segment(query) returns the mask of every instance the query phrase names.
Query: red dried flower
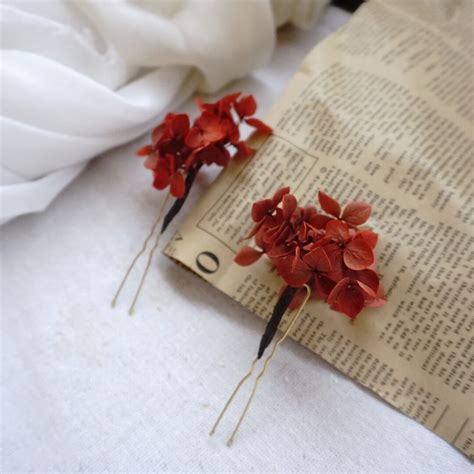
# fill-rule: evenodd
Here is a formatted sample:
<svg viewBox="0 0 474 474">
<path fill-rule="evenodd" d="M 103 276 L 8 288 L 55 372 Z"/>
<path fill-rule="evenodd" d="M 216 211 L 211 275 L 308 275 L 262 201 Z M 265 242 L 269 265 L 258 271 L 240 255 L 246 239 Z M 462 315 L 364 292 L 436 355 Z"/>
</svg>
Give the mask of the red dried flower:
<svg viewBox="0 0 474 474">
<path fill-rule="evenodd" d="M 257 107 L 254 97 L 250 95 L 239 98 L 241 93 L 237 92 L 228 95 L 214 103 L 205 103 L 198 97 L 196 101 L 201 113 L 191 126 L 188 115 L 170 113 L 165 118 L 152 132 L 152 143 L 137 150 L 137 156 L 147 156 L 144 164 L 146 168 L 152 171 L 154 176 L 153 185 L 159 190 L 170 187 L 170 193 L 177 198 L 183 198 L 186 194 L 186 178 L 190 172 L 194 176 L 201 166 L 215 164 L 219 166 L 226 166 L 231 157 L 228 147 L 233 147 L 242 157 L 251 157 L 255 151 L 240 139 L 239 125 L 243 121 L 255 128 L 258 132 L 268 134 L 272 132 L 271 128 L 258 119 L 250 117 L 255 113 Z"/>
<path fill-rule="evenodd" d="M 149 255 L 149 260 L 128 313 L 132 313 L 151 263 L 151 259 L 158 245 L 159 239 L 182 208 L 198 173 L 202 166 L 214 164 L 225 168 L 231 158 L 230 146 L 236 151 L 236 155 L 247 157 L 252 156 L 255 151 L 240 139 L 239 125 L 244 121 L 261 133 L 270 134 L 272 129 L 259 120 L 251 117 L 255 113 L 257 105 L 252 95 L 241 97 L 239 92 L 228 95 L 214 103 L 205 103 L 199 98 L 195 99 L 201 114 L 191 123 L 188 114 L 168 113 L 162 122 L 155 127 L 151 135 L 151 144 L 147 144 L 136 151 L 137 156 L 145 157 L 144 166 L 153 173 L 153 186 L 160 191 L 169 187 L 169 194 L 177 198 L 165 214 L 167 198 L 165 199 L 150 234 L 146 238 L 141 249 L 133 260 L 120 284 L 112 302 L 114 306 L 132 269 L 146 249 L 148 242 L 154 233 L 158 222 L 162 221 L 161 228 Z M 262 253 L 249 247 L 241 253 L 240 262 L 247 265 L 257 260 Z M 265 247 L 261 236 L 257 240 Z"/>
<path fill-rule="evenodd" d="M 236 264 L 249 265 L 259 259 L 261 255 L 266 254 L 288 286 L 297 289 L 302 289 L 303 285 L 310 285 L 313 297 L 327 300 L 331 308 L 354 319 L 365 306 L 379 306 L 385 303 L 382 290 L 377 273 L 373 270 L 375 263 L 373 251 L 377 242 L 377 234 L 368 229 L 360 229 L 356 226 L 365 223 L 371 212 L 370 204 L 362 202 L 354 202 L 347 204 L 343 211 L 337 201 L 323 192 L 317 193 L 321 207 L 328 215 L 319 213 L 314 206 L 299 207 L 295 196 L 289 193 L 289 187 L 278 190 L 272 198 L 255 202 L 252 207 L 251 219 L 256 223 L 247 238 L 255 237 L 255 242 L 259 249 L 246 246 L 239 251 L 235 258 Z M 302 302 L 304 291 L 296 291 L 290 307 L 294 307 Z"/>
</svg>

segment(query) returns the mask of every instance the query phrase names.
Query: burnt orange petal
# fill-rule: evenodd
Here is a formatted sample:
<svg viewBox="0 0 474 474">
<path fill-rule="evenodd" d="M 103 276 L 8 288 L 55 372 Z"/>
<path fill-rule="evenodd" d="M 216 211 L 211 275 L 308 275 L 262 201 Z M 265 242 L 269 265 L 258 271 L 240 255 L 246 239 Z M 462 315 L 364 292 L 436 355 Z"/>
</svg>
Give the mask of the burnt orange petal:
<svg viewBox="0 0 474 474">
<path fill-rule="evenodd" d="M 287 220 L 291 217 L 297 206 L 297 202 L 296 197 L 292 194 L 285 194 L 282 199 L 283 219 Z"/>
<path fill-rule="evenodd" d="M 144 162 L 144 166 L 146 169 L 153 170 L 156 168 L 158 161 L 158 157 L 156 154 L 152 154 L 147 157 Z"/>
<path fill-rule="evenodd" d="M 194 149 L 200 147 L 204 145 L 204 141 L 200 130 L 198 127 L 192 127 L 187 134 L 185 139 L 185 143 L 189 148 Z"/>
<path fill-rule="evenodd" d="M 364 202 L 350 202 L 345 208 L 343 212 L 342 219 L 348 223 L 352 225 L 357 226 L 362 224 L 366 222 L 369 217 L 371 213 L 371 206 Z"/>
<path fill-rule="evenodd" d="M 256 118 L 249 118 L 244 121 L 248 124 L 253 127 L 259 132 L 263 133 L 264 134 L 271 134 L 273 129 L 266 124 L 260 120 Z"/>
<path fill-rule="evenodd" d="M 335 282 L 323 275 L 317 274 L 314 279 L 313 286 L 313 291 L 316 293 L 315 296 L 321 298 L 327 298 L 336 284 Z"/>
<path fill-rule="evenodd" d="M 167 162 L 163 159 L 159 159 L 155 169 L 153 186 L 159 190 L 166 188 L 170 182 L 169 171 Z"/>
<path fill-rule="evenodd" d="M 285 257 L 279 260 L 277 264 L 277 271 L 286 282 L 289 285 L 297 288 L 303 286 L 311 277 L 312 273 L 310 268 L 300 259 L 295 260 L 294 256 L 288 256 L 290 257 Z"/>
<path fill-rule="evenodd" d="M 266 199 L 255 202 L 252 206 L 252 209 L 251 214 L 254 221 L 254 222 L 258 222 L 262 220 L 269 211 L 273 209 L 273 203 L 271 199 Z"/>
<path fill-rule="evenodd" d="M 366 269 L 360 271 L 352 272 L 352 279 L 359 281 L 368 286 L 376 293 L 379 291 L 380 285 L 381 287 L 379 277 L 376 272 L 370 269 Z"/>
<path fill-rule="evenodd" d="M 236 142 L 235 146 L 238 150 L 240 155 L 245 157 L 247 158 L 251 156 L 255 153 L 255 150 L 247 145 L 245 141 L 241 141 L 237 143 Z"/>
<path fill-rule="evenodd" d="M 328 256 L 325 251 L 322 247 L 318 247 L 307 254 L 303 257 L 304 262 L 310 267 L 314 270 L 325 273 L 332 271 L 332 266 Z"/>
<path fill-rule="evenodd" d="M 181 138 L 185 136 L 189 130 L 189 118 L 187 114 L 177 114 L 172 118 L 170 127 L 172 136 L 176 138 Z"/>
<path fill-rule="evenodd" d="M 170 178 L 170 192 L 174 197 L 179 198 L 183 197 L 185 192 L 185 185 L 184 178 L 182 174 L 178 172 L 175 172 Z"/>
<path fill-rule="evenodd" d="M 368 299 L 373 300 L 377 299 L 377 296 L 373 289 L 366 285 L 360 281 L 357 281 L 357 283 L 364 293 L 364 299 Z"/>
<path fill-rule="evenodd" d="M 365 242 L 373 249 L 375 248 L 378 240 L 378 235 L 374 232 L 370 230 L 361 230 L 357 232 L 355 239 L 361 239 Z"/>
<path fill-rule="evenodd" d="M 160 141 L 164 134 L 166 127 L 166 123 L 162 123 L 159 125 L 153 130 L 152 135 L 152 141 L 153 145 L 155 145 L 160 142 Z"/>
<path fill-rule="evenodd" d="M 240 96 L 241 92 L 237 92 L 229 94 L 228 94 L 218 101 L 218 112 L 221 114 L 229 114 L 230 110 L 230 107 L 235 103 L 236 99 Z"/>
<path fill-rule="evenodd" d="M 226 130 L 225 125 L 219 122 L 219 123 L 203 131 L 202 135 L 205 142 L 208 143 L 214 143 L 218 141 L 223 139 L 226 135 L 227 131 Z"/>
<path fill-rule="evenodd" d="M 288 307 L 290 309 L 294 310 L 299 308 L 305 299 L 306 295 L 306 293 L 305 289 L 301 288 L 296 293 L 290 303 Z"/>
<path fill-rule="evenodd" d="M 220 124 L 221 120 L 216 114 L 211 111 L 205 111 L 195 120 L 195 125 L 199 127 L 200 129 L 205 130 L 212 129 Z"/>
<path fill-rule="evenodd" d="M 277 206 L 282 200 L 284 195 L 288 194 L 290 191 L 290 187 L 283 187 L 276 191 L 273 196 L 272 199 L 274 206 Z"/>
<path fill-rule="evenodd" d="M 226 130 L 226 134 L 228 138 L 229 141 L 233 144 L 235 144 L 239 142 L 240 138 L 240 134 L 238 126 L 230 119 L 224 119 L 223 118 L 222 123 Z"/>
<path fill-rule="evenodd" d="M 247 117 L 253 115 L 256 111 L 257 105 L 255 100 L 252 95 L 248 95 L 243 97 L 235 103 L 235 108 L 237 112 L 240 117 Z"/>
<path fill-rule="evenodd" d="M 153 151 L 153 147 L 151 145 L 147 145 L 145 146 L 140 148 L 136 151 L 136 155 L 139 156 L 146 156 L 150 155 Z"/>
<path fill-rule="evenodd" d="M 319 229 L 325 229 L 325 228 L 329 221 L 333 220 L 332 219 L 331 217 L 321 214 L 316 213 L 310 217 L 308 221 L 314 228 Z"/>
<path fill-rule="evenodd" d="M 346 315 L 352 319 L 356 317 L 364 307 L 364 298 L 363 293 L 358 285 L 354 283 L 348 278 L 344 278 L 335 286 L 328 297 L 328 303 L 330 304 L 331 308 Z"/>
<path fill-rule="evenodd" d="M 374 261 L 374 256 L 372 250 L 367 243 L 360 239 L 356 239 L 348 243 L 345 248 L 343 254 L 343 260 L 347 267 L 353 270 L 363 270 L 368 268 Z"/>
<path fill-rule="evenodd" d="M 242 266 L 247 266 L 252 264 L 260 258 L 262 254 L 262 252 L 248 246 L 243 246 L 239 251 L 235 257 L 234 262 Z"/>
<path fill-rule="evenodd" d="M 208 110 L 211 110 L 211 112 L 214 108 L 214 104 L 209 103 L 205 103 L 200 96 L 196 96 L 195 101 L 196 105 L 197 105 L 201 112 Z"/>
<path fill-rule="evenodd" d="M 344 242 L 348 240 L 350 235 L 348 225 L 344 222 L 336 220 L 332 220 L 327 223 L 326 227 L 326 231 L 327 235 L 339 241 Z"/>
<path fill-rule="evenodd" d="M 321 206 L 324 211 L 331 215 L 335 217 L 339 217 L 341 210 L 339 203 L 334 199 L 322 191 L 319 191 L 318 196 L 319 201 Z"/>
</svg>

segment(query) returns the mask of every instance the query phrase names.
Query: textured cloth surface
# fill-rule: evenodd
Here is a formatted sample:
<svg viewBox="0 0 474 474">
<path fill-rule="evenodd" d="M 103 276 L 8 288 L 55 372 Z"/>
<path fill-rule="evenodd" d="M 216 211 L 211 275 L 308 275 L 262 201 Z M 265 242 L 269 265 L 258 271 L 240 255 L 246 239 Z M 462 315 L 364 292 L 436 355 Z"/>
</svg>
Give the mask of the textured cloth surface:
<svg viewBox="0 0 474 474">
<path fill-rule="evenodd" d="M 0 224 L 19 215 L 43 210 L 69 182 L 79 174 L 87 161 L 102 152 L 139 136 L 166 110 L 182 103 L 195 90 L 211 92 L 267 63 L 273 53 L 277 27 L 288 22 L 306 28 L 315 22 L 328 0 L 273 0 L 223 2 L 219 0 L 143 0 L 106 2 L 94 0 L 5 0 L 0 7 L 1 50 L 0 77 L 2 87 L 0 125 L 2 157 L 0 167 Z"/>
<path fill-rule="evenodd" d="M 212 439 L 207 434 L 220 409 L 255 354 L 264 323 L 195 276 L 158 254 L 155 260 L 134 317 L 127 316 L 127 308 L 140 274 L 135 272 L 115 311 L 108 304 L 131 256 L 139 249 L 164 197 L 150 187 L 150 177 L 132 153 L 146 137 L 97 159 L 45 213 L 20 218 L 2 227 L 2 472 L 365 472 L 472 472 L 471 462 L 439 437 L 394 409 L 329 366 L 312 353 L 291 341 L 285 342 L 274 359 L 232 449 L 224 445 L 245 403 L 246 388 Z M 260 114 L 275 100 L 307 51 L 323 36 L 343 23 L 349 16 L 331 8 L 318 28 L 305 33 L 286 28 L 282 33 L 273 63 L 227 89 L 254 93 L 261 103 Z M 208 169 L 200 176 L 183 213 L 187 212 L 216 172 Z M 192 112 L 190 103 L 183 110 Z"/>
</svg>

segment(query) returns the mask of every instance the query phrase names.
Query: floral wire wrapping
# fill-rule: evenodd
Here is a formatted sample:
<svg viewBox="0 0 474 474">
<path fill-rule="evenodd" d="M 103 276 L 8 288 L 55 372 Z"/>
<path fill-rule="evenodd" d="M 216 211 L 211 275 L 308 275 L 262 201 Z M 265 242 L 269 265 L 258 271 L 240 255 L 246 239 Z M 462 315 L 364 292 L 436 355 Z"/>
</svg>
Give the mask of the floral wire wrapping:
<svg viewBox="0 0 474 474">
<path fill-rule="evenodd" d="M 249 246 L 242 247 L 234 259 L 237 264 L 245 266 L 250 265 L 266 254 L 284 281 L 279 297 L 260 342 L 256 359 L 252 363 L 250 370 L 239 383 L 225 405 L 211 431 L 213 433 L 242 384 L 251 376 L 256 364 L 272 341 L 286 310 L 299 308 L 282 337 L 277 342 L 256 379 L 249 399 L 228 444 L 231 444 L 249 408 L 258 384 L 278 346 L 287 336 L 309 298 L 326 300 L 332 309 L 346 315 L 353 321 L 365 306 L 379 307 L 385 304 L 383 289 L 378 275 L 373 251 L 377 242 L 377 234 L 371 230 L 358 228 L 367 221 L 371 213 L 371 206 L 364 202 L 350 202 L 342 211 L 340 203 L 320 190 L 318 194 L 319 203 L 324 213 L 317 210 L 315 206 L 301 207 L 288 186 L 278 190 L 272 198 L 260 200 L 253 204 L 251 215 L 254 225 L 246 239 L 254 238 L 257 249 Z"/>
<path fill-rule="evenodd" d="M 169 187 L 169 195 L 176 197 L 175 201 L 163 219 L 162 225 L 149 256 L 148 262 L 131 306 L 128 313 L 132 313 L 150 265 L 153 254 L 157 247 L 160 237 L 183 206 L 201 166 L 214 164 L 225 168 L 231 158 L 230 148 L 236 151 L 236 155 L 247 158 L 253 155 L 255 150 L 248 146 L 245 141 L 241 140 L 239 126 L 243 122 L 264 134 L 270 134 L 273 130 L 257 118 L 251 117 L 256 113 L 257 103 L 252 95 L 241 96 L 239 92 L 228 95 L 214 103 L 205 103 L 198 97 L 196 101 L 201 113 L 192 124 L 187 114 L 169 113 L 162 122 L 152 132 L 151 143 L 139 149 L 136 155 L 146 157 L 144 166 L 153 172 L 153 186 L 160 191 Z M 161 218 L 161 211 L 140 251 L 135 257 L 121 282 L 112 302 L 114 306 L 126 280 L 138 259 L 144 252 Z"/>
</svg>

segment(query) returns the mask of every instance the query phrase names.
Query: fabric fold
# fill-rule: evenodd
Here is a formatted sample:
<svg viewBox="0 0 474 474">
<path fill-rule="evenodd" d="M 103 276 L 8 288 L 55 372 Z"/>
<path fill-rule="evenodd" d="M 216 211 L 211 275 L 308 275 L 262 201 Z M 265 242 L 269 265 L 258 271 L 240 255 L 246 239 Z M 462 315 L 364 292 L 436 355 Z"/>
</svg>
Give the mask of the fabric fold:
<svg viewBox="0 0 474 474">
<path fill-rule="evenodd" d="M 80 171 L 88 160 L 109 149 L 134 139 L 145 132 L 171 107 L 176 108 L 194 92 L 213 93 L 234 79 L 245 76 L 268 62 L 274 49 L 277 27 L 290 21 L 304 27 L 312 25 L 327 0 L 297 0 L 290 2 L 274 0 L 224 2 L 217 0 L 202 1 L 192 0 L 171 2 L 160 0 L 154 2 L 117 0 L 111 9 L 109 2 L 53 0 L 42 2 L 7 0 L 0 8 L 2 41 L 1 62 L 1 109 L 0 132 L 2 139 L 1 175 L 16 179 L 3 178 L 0 187 L 1 211 L 0 220 L 4 222 L 19 215 L 44 210 L 54 198 Z"/>
</svg>

